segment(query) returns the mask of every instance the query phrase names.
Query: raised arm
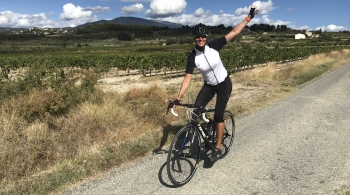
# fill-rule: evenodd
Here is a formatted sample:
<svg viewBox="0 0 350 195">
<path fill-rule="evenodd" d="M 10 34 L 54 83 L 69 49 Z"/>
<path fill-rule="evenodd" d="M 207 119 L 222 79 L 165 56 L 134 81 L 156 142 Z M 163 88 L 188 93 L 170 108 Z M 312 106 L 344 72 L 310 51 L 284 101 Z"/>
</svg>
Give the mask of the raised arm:
<svg viewBox="0 0 350 195">
<path fill-rule="evenodd" d="M 227 42 L 231 41 L 234 37 L 238 35 L 245 27 L 255 15 L 256 14 L 258 13 L 257 7 L 256 6 L 252 6 L 254 7 L 251 7 L 249 15 L 239 24 L 230 31 L 225 37 Z"/>
</svg>

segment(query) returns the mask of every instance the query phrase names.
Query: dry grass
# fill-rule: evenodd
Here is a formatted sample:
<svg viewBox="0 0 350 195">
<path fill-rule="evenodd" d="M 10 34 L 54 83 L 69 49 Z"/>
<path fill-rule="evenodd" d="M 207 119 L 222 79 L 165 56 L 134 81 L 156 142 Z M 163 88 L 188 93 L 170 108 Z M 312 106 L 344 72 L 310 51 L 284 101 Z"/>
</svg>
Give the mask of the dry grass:
<svg viewBox="0 0 350 195">
<path fill-rule="evenodd" d="M 0 130 L 0 194 L 45 194 L 59 190 L 65 185 L 77 182 L 81 179 L 93 176 L 129 161 L 144 155 L 153 150 L 158 151 L 171 139 L 171 135 L 184 123 L 183 118 L 174 119 L 174 117 L 165 115 L 167 100 L 176 97 L 181 83 L 166 86 L 160 85 L 154 85 L 144 88 L 133 87 L 126 93 L 106 92 L 98 102 L 84 102 L 65 115 L 60 117 L 48 116 L 44 119 L 29 122 L 21 117 L 20 113 L 25 97 L 9 101 L 1 107 Z M 350 50 L 340 52 L 335 52 L 313 56 L 305 60 L 283 65 L 270 63 L 265 66 L 231 75 L 233 85 L 233 89 L 228 108 L 237 116 L 257 109 L 280 100 L 297 90 L 297 86 L 332 69 L 342 66 L 350 61 Z M 184 99 L 185 102 L 194 102 L 201 85 L 200 77 L 195 77 Z M 34 92 L 27 97 L 33 102 L 38 95 Z M 214 106 L 215 100 L 209 104 Z"/>
<path fill-rule="evenodd" d="M 286 63 L 287 64 L 281 64 L 271 63 L 254 69 L 236 73 L 231 78 L 234 86 L 237 86 L 233 90 L 228 107 L 231 110 L 237 115 L 250 112 L 285 98 L 299 89 L 297 87 L 333 69 L 338 68 L 350 62 L 350 50 L 343 50 L 339 52 L 337 51 L 326 54 L 320 54 L 312 56 L 304 60 Z"/>
</svg>

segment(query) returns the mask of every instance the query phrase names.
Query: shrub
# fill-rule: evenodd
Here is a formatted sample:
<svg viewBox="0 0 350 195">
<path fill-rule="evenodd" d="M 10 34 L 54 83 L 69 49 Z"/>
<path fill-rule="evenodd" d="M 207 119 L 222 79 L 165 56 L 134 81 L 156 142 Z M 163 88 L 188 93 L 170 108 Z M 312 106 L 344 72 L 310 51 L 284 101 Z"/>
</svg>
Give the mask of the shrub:
<svg viewBox="0 0 350 195">
<path fill-rule="evenodd" d="M 143 88 L 134 88 L 129 91 L 125 96 L 124 101 L 127 103 L 129 108 L 135 112 L 135 116 L 138 116 L 141 121 L 150 122 L 148 123 L 158 124 L 163 123 L 165 119 L 164 112 L 166 105 L 167 93 L 165 89 L 159 86 L 155 85 L 145 89 Z"/>
<path fill-rule="evenodd" d="M 14 98 L 18 100 L 18 103 L 15 110 L 19 110 L 20 116 L 29 121 L 33 121 L 37 119 L 43 118 L 48 115 L 61 115 L 67 113 L 69 109 L 80 103 L 92 98 L 94 101 L 98 101 L 98 98 L 95 98 L 95 84 L 97 83 L 98 73 L 87 70 L 82 70 L 75 72 L 65 73 L 63 70 L 54 68 L 50 69 L 42 64 L 28 69 L 23 78 L 19 78 L 15 81 L 6 81 L 0 82 L 0 90 L 1 94 L 0 99 L 0 105 L 7 101 L 9 99 Z"/>
<path fill-rule="evenodd" d="M 166 45 L 178 44 L 177 38 L 169 38 L 168 40 L 167 38 Z"/>
<path fill-rule="evenodd" d="M 179 39 L 179 44 L 193 44 L 194 42 L 193 38 L 183 38 Z"/>
</svg>

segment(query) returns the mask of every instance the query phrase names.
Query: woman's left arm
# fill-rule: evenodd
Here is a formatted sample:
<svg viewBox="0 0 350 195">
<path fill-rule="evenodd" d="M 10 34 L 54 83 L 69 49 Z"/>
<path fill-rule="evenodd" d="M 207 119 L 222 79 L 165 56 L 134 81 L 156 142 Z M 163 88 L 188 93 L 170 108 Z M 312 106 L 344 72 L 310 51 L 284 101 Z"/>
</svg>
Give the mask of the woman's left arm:
<svg viewBox="0 0 350 195">
<path fill-rule="evenodd" d="M 230 31 L 225 37 L 227 42 L 231 41 L 231 40 L 241 32 L 255 15 L 256 14 L 258 13 L 257 7 L 256 6 L 252 6 L 249 15 L 239 24 Z"/>
</svg>

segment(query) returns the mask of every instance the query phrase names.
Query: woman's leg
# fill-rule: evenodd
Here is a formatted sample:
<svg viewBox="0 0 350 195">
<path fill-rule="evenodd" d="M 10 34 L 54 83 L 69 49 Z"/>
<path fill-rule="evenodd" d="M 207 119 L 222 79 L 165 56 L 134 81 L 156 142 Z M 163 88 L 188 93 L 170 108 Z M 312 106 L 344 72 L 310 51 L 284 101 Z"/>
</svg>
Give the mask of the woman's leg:
<svg viewBox="0 0 350 195">
<path fill-rule="evenodd" d="M 215 109 L 214 119 L 216 123 L 216 129 L 217 141 L 215 147 L 216 148 L 220 148 L 223 135 L 225 126 L 224 125 L 224 117 L 223 119 L 224 112 L 226 108 L 227 103 L 230 97 L 232 90 L 232 83 L 229 77 L 224 81 L 224 82 L 220 84 L 220 87 L 217 93 L 217 99 Z"/>
<path fill-rule="evenodd" d="M 203 85 L 202 89 L 200 91 L 197 96 L 195 103 L 195 105 L 204 107 L 211 101 L 215 94 L 215 91 L 210 88 L 209 86 L 205 85 Z"/>
</svg>

